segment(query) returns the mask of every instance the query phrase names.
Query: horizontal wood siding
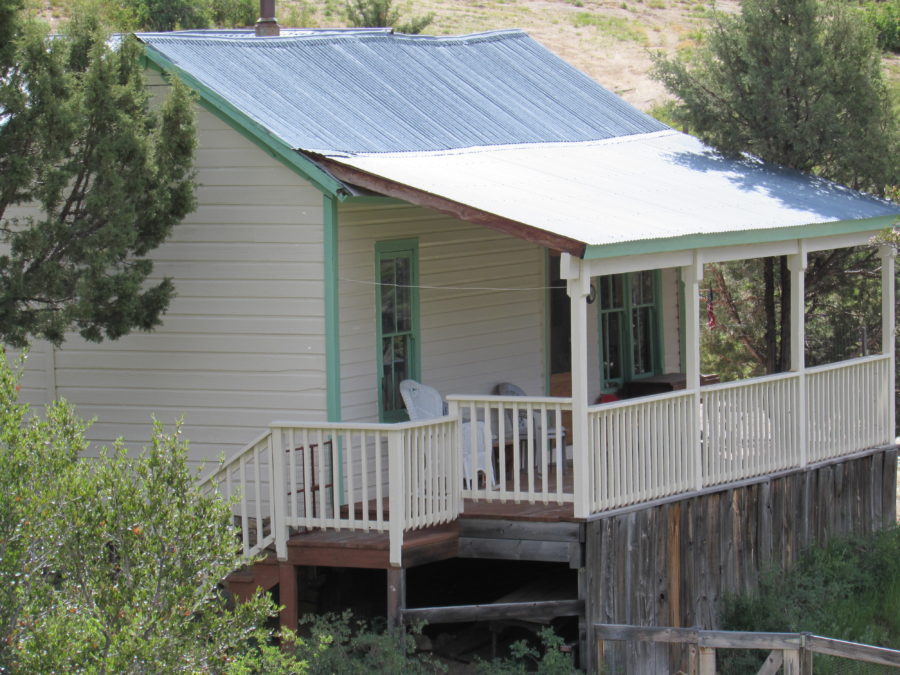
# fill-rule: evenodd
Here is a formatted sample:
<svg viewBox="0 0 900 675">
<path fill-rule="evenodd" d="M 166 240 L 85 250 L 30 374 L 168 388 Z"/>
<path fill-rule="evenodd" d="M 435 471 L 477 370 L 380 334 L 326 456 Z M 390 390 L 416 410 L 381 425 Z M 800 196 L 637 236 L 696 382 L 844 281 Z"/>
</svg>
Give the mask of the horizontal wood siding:
<svg viewBox="0 0 900 675">
<path fill-rule="evenodd" d="M 136 446 L 148 441 L 152 414 L 168 425 L 183 416 L 185 437 L 191 440 L 191 461 L 210 461 L 238 450 L 276 419 L 325 420 L 323 205 L 321 193 L 211 114 L 198 108 L 199 148 L 197 155 L 198 207 L 153 254 L 156 277 L 171 276 L 178 290 L 161 327 L 152 333 L 130 335 L 114 343 L 90 344 L 72 335 L 57 352 L 55 377 L 58 394 L 75 403 L 81 416 L 98 418 L 88 433 L 93 441 L 105 445 L 120 436 Z M 156 95 L 166 88 L 157 74 L 147 76 Z M 28 393 L 39 396 L 40 378 L 29 379 Z"/>
<path fill-rule="evenodd" d="M 719 628 L 718 615 L 721 599 L 727 594 L 754 589 L 761 571 L 773 564 L 784 570 L 790 567 L 804 548 L 837 535 L 871 532 L 896 523 L 897 450 L 879 450 L 869 455 L 736 488 L 595 520 L 586 524 L 585 571 L 588 586 L 587 621 L 593 623 L 683 627 Z M 627 648 L 607 651 L 609 672 L 675 672 L 686 667 L 683 651 L 677 648 L 630 643 Z"/>
<path fill-rule="evenodd" d="M 417 238 L 419 258 L 421 345 L 421 379 L 443 393 L 490 393 L 495 384 L 510 380 L 535 396 L 544 392 L 544 307 L 545 263 L 542 249 L 527 242 L 418 207 L 402 205 L 340 205 L 339 210 L 341 357 L 343 415 L 344 421 L 372 421 L 378 418 L 375 328 L 374 248 L 377 241 Z M 520 289 L 511 291 L 487 290 L 491 288 Z"/>
</svg>

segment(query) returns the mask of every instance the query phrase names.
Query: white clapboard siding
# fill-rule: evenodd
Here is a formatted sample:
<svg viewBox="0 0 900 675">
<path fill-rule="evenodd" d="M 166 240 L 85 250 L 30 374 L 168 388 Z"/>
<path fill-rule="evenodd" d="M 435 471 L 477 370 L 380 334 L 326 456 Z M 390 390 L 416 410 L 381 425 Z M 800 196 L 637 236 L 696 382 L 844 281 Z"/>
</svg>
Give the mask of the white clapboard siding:
<svg viewBox="0 0 900 675">
<path fill-rule="evenodd" d="M 372 421 L 377 419 L 377 359 L 375 312 L 374 265 L 376 242 L 397 239 L 417 239 L 419 252 L 421 380 L 445 393 L 489 393 L 498 382 L 512 381 L 534 395 L 544 394 L 545 259 L 543 249 L 528 242 L 412 205 L 339 206 L 341 353 L 343 414 L 344 421 Z M 484 288 L 513 288 L 525 290 L 508 291 L 480 290 Z M 469 287 L 464 291 L 432 287 Z"/>
<path fill-rule="evenodd" d="M 191 463 L 210 462 L 239 450 L 276 419 L 325 419 L 323 201 L 321 193 L 213 115 L 198 107 L 197 199 L 198 207 L 153 254 L 155 278 L 173 277 L 177 292 L 161 327 L 150 333 L 135 333 L 113 343 L 91 344 L 73 335 L 55 352 L 53 378 L 57 394 L 75 403 L 81 416 L 97 418 L 88 433 L 96 447 L 122 437 L 132 447 L 149 441 L 152 415 L 170 427 L 177 419 L 184 418 L 184 436 L 190 440 Z M 47 400 L 46 351 L 36 347 L 28 364 L 40 366 L 26 376 L 28 399 Z M 148 83 L 157 98 L 167 89 L 160 76 L 148 72 Z"/>
</svg>

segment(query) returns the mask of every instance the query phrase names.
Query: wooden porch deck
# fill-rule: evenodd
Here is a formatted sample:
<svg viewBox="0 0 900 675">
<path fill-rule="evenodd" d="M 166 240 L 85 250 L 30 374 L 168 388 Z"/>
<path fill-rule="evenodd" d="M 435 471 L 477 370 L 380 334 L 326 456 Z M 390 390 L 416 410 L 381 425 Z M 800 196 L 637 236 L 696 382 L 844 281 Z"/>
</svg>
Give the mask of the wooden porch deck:
<svg viewBox="0 0 900 675">
<path fill-rule="evenodd" d="M 465 519 L 494 520 L 535 523 L 575 523 L 573 504 L 569 503 L 514 503 L 510 501 L 488 501 L 484 499 L 465 499 L 462 512 L 457 521 L 405 532 L 402 550 L 402 566 L 406 568 L 456 557 L 459 549 L 460 521 Z M 288 541 L 288 561 L 295 565 L 306 565 L 377 569 L 390 569 L 388 532 L 379 532 L 345 529 L 341 530 L 313 530 L 293 534 Z M 368 502 L 369 519 L 374 522 L 377 512 L 377 501 L 373 499 Z M 389 503 L 385 497 L 382 508 L 383 517 L 389 518 Z M 523 471 L 519 476 L 520 484 L 527 484 L 527 472 Z M 511 476 L 507 479 L 506 489 L 512 491 L 514 482 Z M 548 472 L 548 481 L 555 482 L 555 469 Z M 565 472 L 567 482 L 571 483 L 571 468 Z M 357 508 L 355 516 L 362 519 L 361 508 Z M 343 516 L 348 514 L 345 506 Z"/>
</svg>

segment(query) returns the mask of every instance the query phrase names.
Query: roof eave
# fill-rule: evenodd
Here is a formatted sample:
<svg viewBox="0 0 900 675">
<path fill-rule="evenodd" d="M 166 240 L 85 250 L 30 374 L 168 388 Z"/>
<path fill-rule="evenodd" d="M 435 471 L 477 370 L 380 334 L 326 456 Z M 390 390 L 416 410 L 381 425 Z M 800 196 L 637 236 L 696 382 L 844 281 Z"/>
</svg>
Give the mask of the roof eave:
<svg viewBox="0 0 900 675">
<path fill-rule="evenodd" d="M 546 248 L 568 253 L 579 258 L 584 257 L 586 246 L 584 242 L 560 235 L 479 209 L 396 181 L 343 164 L 332 158 L 314 155 L 315 162 L 339 179 L 348 183 L 380 194 L 444 213 L 461 220 L 478 224 L 539 245 Z"/>
<path fill-rule="evenodd" d="M 584 259 L 604 259 L 625 256 L 655 253 L 668 253 L 677 251 L 737 245 L 765 243 L 881 230 L 891 226 L 897 221 L 898 215 L 887 215 L 870 218 L 827 222 L 784 227 L 694 234 L 660 239 L 649 239 L 598 245 L 586 245 Z"/>
</svg>

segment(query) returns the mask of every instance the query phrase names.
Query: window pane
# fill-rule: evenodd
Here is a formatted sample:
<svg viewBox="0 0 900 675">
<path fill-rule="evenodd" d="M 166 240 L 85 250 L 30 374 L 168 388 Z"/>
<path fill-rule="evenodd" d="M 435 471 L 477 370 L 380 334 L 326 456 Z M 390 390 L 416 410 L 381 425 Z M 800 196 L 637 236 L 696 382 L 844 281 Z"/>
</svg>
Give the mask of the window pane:
<svg viewBox="0 0 900 675">
<path fill-rule="evenodd" d="M 641 274 L 642 298 L 642 304 L 652 304 L 654 299 L 653 296 L 653 274 L 649 271 L 643 271 Z"/>
<path fill-rule="evenodd" d="M 402 332 L 410 331 L 412 327 L 411 289 L 410 258 L 406 257 L 399 257 L 395 259 L 395 268 L 396 282 L 397 286 L 395 290 L 396 298 L 396 332 Z"/>
<path fill-rule="evenodd" d="M 604 379 L 608 381 L 613 380 L 619 380 L 623 377 L 621 358 L 621 314 L 617 312 L 611 312 L 603 314 L 603 359 Z"/>
<path fill-rule="evenodd" d="M 632 329 L 633 347 L 633 371 L 635 375 L 650 373 L 653 369 L 651 336 L 652 332 L 651 307 L 641 307 L 632 311 L 633 323 Z"/>
<path fill-rule="evenodd" d="M 624 291 L 624 275 L 614 275 L 612 278 L 612 292 L 613 308 L 620 308 L 624 307 L 624 300 L 625 296 Z"/>
<path fill-rule="evenodd" d="M 396 315 L 395 276 L 395 266 L 393 258 L 381 259 L 380 268 L 380 288 L 382 333 L 387 334 L 394 333 L 396 326 Z"/>
<path fill-rule="evenodd" d="M 384 338 L 382 342 L 383 371 L 382 384 L 382 400 L 385 411 L 392 411 L 401 410 L 405 407 L 399 391 L 399 383 L 408 377 L 408 356 L 409 336 L 397 336 Z"/>
</svg>

